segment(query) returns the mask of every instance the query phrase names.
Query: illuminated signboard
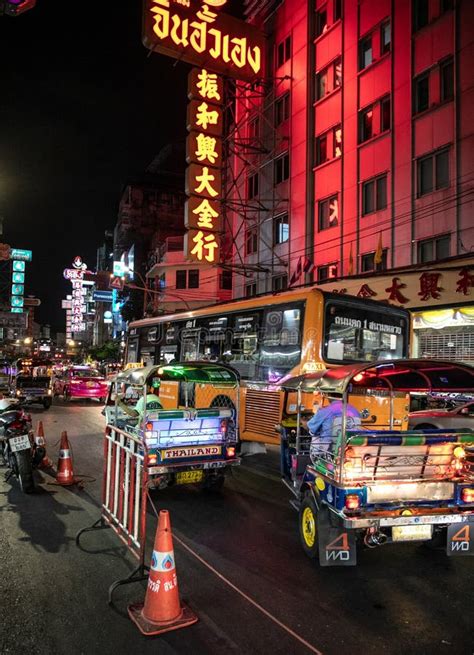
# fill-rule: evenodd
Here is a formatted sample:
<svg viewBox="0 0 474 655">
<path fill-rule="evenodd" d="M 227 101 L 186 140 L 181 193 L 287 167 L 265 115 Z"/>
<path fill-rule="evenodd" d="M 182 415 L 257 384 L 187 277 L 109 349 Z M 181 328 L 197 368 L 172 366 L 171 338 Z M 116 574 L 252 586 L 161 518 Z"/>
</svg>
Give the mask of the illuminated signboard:
<svg viewBox="0 0 474 655">
<path fill-rule="evenodd" d="M 87 310 L 85 303 L 85 298 L 86 290 L 84 286 L 84 274 L 87 269 L 87 266 L 78 255 L 73 262 L 73 268 L 64 270 L 63 274 L 65 278 L 71 281 L 72 287 L 71 309 L 67 311 L 67 319 L 66 321 L 67 333 L 84 331 L 86 327 L 84 320 L 84 315 Z"/>
<path fill-rule="evenodd" d="M 209 0 L 205 2 L 198 2 L 194 0 L 145 0 L 144 5 L 142 41 L 145 47 L 155 52 L 241 80 L 252 80 L 263 75 L 263 58 L 265 47 L 265 36 L 254 27 L 241 20 L 219 11 L 226 3 L 221 0 Z"/>
<path fill-rule="evenodd" d="M 186 192 L 189 197 L 185 206 L 185 225 L 188 231 L 185 237 L 185 255 L 188 260 L 197 263 L 215 263 L 219 262 L 220 232 L 222 227 L 221 214 L 222 178 L 222 136 L 223 117 L 222 113 L 223 93 L 223 82 L 219 76 L 204 69 L 192 70 L 188 78 L 189 97 L 188 118 L 187 160 L 189 164 L 186 171 Z"/>
<path fill-rule="evenodd" d="M 25 262 L 23 261 L 13 261 L 13 272 L 25 272 Z"/>
<path fill-rule="evenodd" d="M 18 249 L 12 248 L 11 251 L 10 255 L 11 259 L 26 261 L 32 261 L 32 251 L 30 250 Z"/>
<path fill-rule="evenodd" d="M 24 284 L 25 279 L 25 275 L 26 274 L 22 273 L 13 272 L 12 277 L 12 283 L 17 284 Z"/>
<path fill-rule="evenodd" d="M 20 284 L 12 284 L 11 291 L 12 295 L 16 295 L 23 296 L 24 294 L 24 285 Z"/>
</svg>

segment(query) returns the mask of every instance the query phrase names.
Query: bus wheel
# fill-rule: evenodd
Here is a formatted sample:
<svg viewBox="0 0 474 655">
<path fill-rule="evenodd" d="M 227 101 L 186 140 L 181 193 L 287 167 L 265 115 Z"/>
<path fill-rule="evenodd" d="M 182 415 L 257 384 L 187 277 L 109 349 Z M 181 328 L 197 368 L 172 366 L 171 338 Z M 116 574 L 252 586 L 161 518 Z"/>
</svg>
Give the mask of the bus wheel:
<svg viewBox="0 0 474 655">
<path fill-rule="evenodd" d="M 308 494 L 306 494 L 301 504 L 299 512 L 299 527 L 301 543 L 304 551 L 309 558 L 314 559 L 318 557 L 319 551 L 318 537 L 317 518 L 317 508 L 312 497 Z"/>
</svg>

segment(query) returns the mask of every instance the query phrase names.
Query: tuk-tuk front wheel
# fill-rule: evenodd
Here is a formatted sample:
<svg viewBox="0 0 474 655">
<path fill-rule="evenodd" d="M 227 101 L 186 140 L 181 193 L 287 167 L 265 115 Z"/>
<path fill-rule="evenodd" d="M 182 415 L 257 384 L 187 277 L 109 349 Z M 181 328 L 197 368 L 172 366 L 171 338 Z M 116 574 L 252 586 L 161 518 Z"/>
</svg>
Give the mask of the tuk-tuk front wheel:
<svg viewBox="0 0 474 655">
<path fill-rule="evenodd" d="M 302 501 L 299 512 L 299 525 L 300 537 L 303 549 L 307 556 L 313 559 L 318 557 L 319 551 L 318 537 L 317 518 L 317 513 L 318 511 L 315 503 L 311 496 L 307 494 Z"/>
</svg>

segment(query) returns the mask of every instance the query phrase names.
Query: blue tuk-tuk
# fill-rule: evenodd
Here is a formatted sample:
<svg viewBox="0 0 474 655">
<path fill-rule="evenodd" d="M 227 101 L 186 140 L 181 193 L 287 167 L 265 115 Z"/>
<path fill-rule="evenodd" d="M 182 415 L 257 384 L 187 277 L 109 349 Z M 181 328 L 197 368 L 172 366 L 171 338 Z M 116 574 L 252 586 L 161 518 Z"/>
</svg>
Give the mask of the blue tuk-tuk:
<svg viewBox="0 0 474 655">
<path fill-rule="evenodd" d="M 474 368 L 451 362 L 424 360 L 396 360 L 346 366 L 286 380 L 282 385 L 285 392 L 283 421 L 278 428 L 281 435 L 281 469 L 283 481 L 293 494 L 292 506 L 299 511 L 299 527 L 302 546 L 308 557 L 317 558 L 322 566 L 356 565 L 357 545 L 372 548 L 391 543 L 424 542 L 434 546 L 444 545 L 449 556 L 474 554 L 474 432 L 466 428 L 450 429 L 408 430 L 410 394 L 471 391 L 474 387 Z M 314 415 L 311 406 L 315 398 L 323 408 L 333 401 L 339 401 L 342 411 L 335 415 L 330 435 L 310 435 L 306 420 Z M 349 425 L 348 405 L 357 410 L 358 420 Z"/>
</svg>

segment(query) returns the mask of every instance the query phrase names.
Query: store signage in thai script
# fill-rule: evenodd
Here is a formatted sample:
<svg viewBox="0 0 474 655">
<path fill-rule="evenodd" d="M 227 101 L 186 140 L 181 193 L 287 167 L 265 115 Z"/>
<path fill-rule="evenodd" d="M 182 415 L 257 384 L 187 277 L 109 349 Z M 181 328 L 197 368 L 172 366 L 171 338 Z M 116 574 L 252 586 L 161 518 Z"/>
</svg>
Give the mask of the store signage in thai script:
<svg viewBox="0 0 474 655">
<path fill-rule="evenodd" d="M 221 0 L 208 0 L 204 3 L 193 0 L 145 0 L 144 6 L 142 39 L 144 46 L 154 52 L 161 53 L 196 66 L 200 66 L 237 79 L 250 81 L 263 75 L 263 58 L 265 47 L 265 36 L 252 25 L 219 11 L 225 3 Z"/>
<path fill-rule="evenodd" d="M 185 207 L 185 225 L 188 230 L 185 239 L 185 255 L 188 260 L 197 263 L 217 263 L 219 259 L 220 240 L 219 235 L 222 228 L 221 209 L 222 181 L 221 177 L 222 157 L 222 142 L 221 138 L 223 118 L 223 83 L 219 76 L 204 69 L 192 70 L 188 79 L 190 103 L 188 109 L 188 122 L 187 127 L 190 133 L 187 142 L 187 159 L 190 163 L 186 172 L 186 192 L 189 197 Z"/>
</svg>

